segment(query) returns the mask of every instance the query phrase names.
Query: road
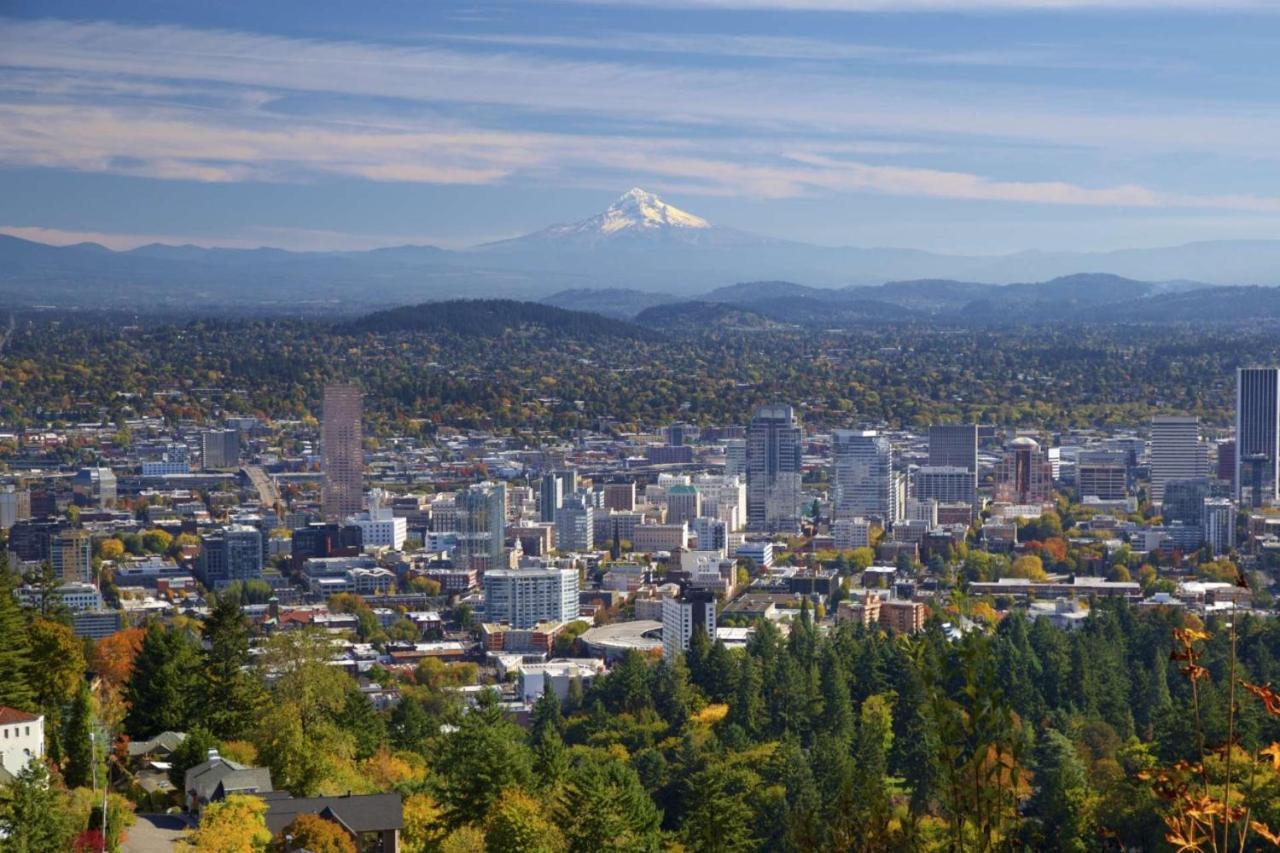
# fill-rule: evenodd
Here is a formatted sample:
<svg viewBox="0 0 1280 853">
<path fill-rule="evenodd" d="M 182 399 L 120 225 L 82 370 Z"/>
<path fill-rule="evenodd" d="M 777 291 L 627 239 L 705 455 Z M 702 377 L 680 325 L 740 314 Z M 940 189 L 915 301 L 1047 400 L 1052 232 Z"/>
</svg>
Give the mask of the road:
<svg viewBox="0 0 1280 853">
<path fill-rule="evenodd" d="M 274 508 L 280 504 L 280 495 L 274 482 L 259 465 L 241 467 L 241 471 L 248 479 L 258 494 L 259 500 L 262 506 Z"/>
<path fill-rule="evenodd" d="M 180 815 L 158 814 L 138 814 L 135 825 L 128 830 L 127 837 L 122 846 L 123 853 L 171 853 L 177 842 L 190 828 L 186 818 Z"/>
</svg>

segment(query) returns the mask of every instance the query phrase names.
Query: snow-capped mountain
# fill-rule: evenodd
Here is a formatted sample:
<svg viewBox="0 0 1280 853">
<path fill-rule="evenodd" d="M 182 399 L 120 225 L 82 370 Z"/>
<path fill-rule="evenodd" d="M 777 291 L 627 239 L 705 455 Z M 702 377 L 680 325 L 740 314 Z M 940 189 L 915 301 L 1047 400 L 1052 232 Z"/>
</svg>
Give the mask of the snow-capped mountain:
<svg viewBox="0 0 1280 853">
<path fill-rule="evenodd" d="M 633 244 L 639 247 L 660 243 L 705 246 L 759 245 L 782 242 L 713 225 L 705 219 L 668 203 L 653 193 L 637 187 L 626 192 L 600 213 L 577 222 L 554 225 L 520 237 L 477 246 L 475 251 L 501 253 L 545 250 L 553 247 L 558 250 L 589 250 Z"/>
</svg>

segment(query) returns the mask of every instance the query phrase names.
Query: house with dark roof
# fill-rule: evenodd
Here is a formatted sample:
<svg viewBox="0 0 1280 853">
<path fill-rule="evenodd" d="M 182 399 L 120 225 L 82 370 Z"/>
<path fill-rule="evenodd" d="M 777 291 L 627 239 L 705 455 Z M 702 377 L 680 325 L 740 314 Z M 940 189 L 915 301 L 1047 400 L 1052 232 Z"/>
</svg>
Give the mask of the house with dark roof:
<svg viewBox="0 0 1280 853">
<path fill-rule="evenodd" d="M 335 823 L 351 836 L 358 850 L 368 853 L 400 853 L 400 832 L 403 828 L 403 808 L 401 796 L 396 793 L 298 798 L 271 796 L 264 797 L 267 804 L 266 823 L 273 836 L 280 837 L 288 826 L 301 814 L 313 814 Z"/>
<path fill-rule="evenodd" d="M 208 752 L 208 760 L 187 770 L 184 777 L 184 804 L 192 814 L 198 816 L 209 803 L 220 801 L 233 794 L 244 794 L 259 795 L 273 792 L 270 771 L 266 768 L 248 766 L 221 757 L 215 748 Z"/>
</svg>

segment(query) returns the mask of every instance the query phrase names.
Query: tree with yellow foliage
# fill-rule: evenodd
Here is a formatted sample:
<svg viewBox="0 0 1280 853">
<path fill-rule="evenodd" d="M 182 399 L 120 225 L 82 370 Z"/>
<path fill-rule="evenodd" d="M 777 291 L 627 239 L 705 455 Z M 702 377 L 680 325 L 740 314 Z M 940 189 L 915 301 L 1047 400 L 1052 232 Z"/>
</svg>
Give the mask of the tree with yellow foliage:
<svg viewBox="0 0 1280 853">
<path fill-rule="evenodd" d="M 220 802 L 212 803 L 205 808 L 198 827 L 176 846 L 179 853 L 265 853 L 273 837 L 265 824 L 266 802 L 259 797 L 247 795 L 232 795 Z"/>
</svg>

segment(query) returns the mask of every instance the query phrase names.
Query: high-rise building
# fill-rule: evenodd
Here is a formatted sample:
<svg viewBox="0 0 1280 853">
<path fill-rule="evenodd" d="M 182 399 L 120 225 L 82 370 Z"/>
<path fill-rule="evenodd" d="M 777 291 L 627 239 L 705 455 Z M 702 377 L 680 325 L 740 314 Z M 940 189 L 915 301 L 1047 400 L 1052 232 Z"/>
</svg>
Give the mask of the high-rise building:
<svg viewBox="0 0 1280 853">
<path fill-rule="evenodd" d="M 460 568 L 487 572 L 504 566 L 506 519 L 506 489 L 503 483 L 486 482 L 472 485 L 456 494 L 458 544 L 454 563 Z"/>
<path fill-rule="evenodd" d="M 105 507 L 115 502 L 117 495 L 117 479 L 109 467 L 88 467 L 80 469 L 72 479 L 73 492 L 77 504 L 83 506 L 93 505 Z"/>
<path fill-rule="evenodd" d="M 714 593 L 710 590 L 688 589 L 677 598 L 664 598 L 662 602 L 662 633 L 664 658 L 669 660 L 689 649 L 694 630 L 704 631 L 710 642 L 714 642 L 716 630 L 716 606 Z"/>
<path fill-rule="evenodd" d="M 636 498 L 636 485 L 634 481 L 614 482 L 605 484 L 603 491 L 604 503 L 604 508 L 609 510 L 630 511 L 635 508 Z"/>
<path fill-rule="evenodd" d="M 1254 367 L 1237 369 L 1235 492 L 1238 501 L 1244 503 L 1247 496 L 1250 505 L 1257 506 L 1275 502 L 1280 496 L 1280 483 L 1277 476 L 1277 461 L 1280 457 L 1280 367 Z"/>
<path fill-rule="evenodd" d="M 725 445 L 725 475 L 743 477 L 747 474 L 747 440 L 740 438 L 728 439 Z"/>
<path fill-rule="evenodd" d="M 49 556 L 54 572 L 64 583 L 91 583 L 93 578 L 92 565 L 92 538 L 89 530 L 64 528 L 51 537 Z"/>
<path fill-rule="evenodd" d="M 1205 475 L 1205 451 L 1199 437 L 1199 419 L 1195 417 L 1171 416 L 1155 416 L 1151 423 L 1150 475 L 1150 500 L 1157 505 L 1163 501 L 1165 486 L 1171 480 L 1200 478 Z"/>
<path fill-rule="evenodd" d="M 940 504 L 963 503 L 973 505 L 976 500 L 974 489 L 976 481 L 973 472 L 961 466 L 947 465 L 937 466 L 929 465 L 918 468 L 914 474 L 914 493 L 917 500 L 935 500 Z"/>
<path fill-rule="evenodd" d="M 0 489 L 0 530 L 7 530 L 20 521 L 31 519 L 31 495 L 30 490 L 25 488 L 19 489 L 11 486 Z"/>
<path fill-rule="evenodd" d="M 1016 438 L 1007 445 L 1003 458 L 996 466 L 994 474 L 995 497 L 997 501 L 1019 505 L 1045 504 L 1051 500 L 1053 491 L 1052 465 L 1047 454 L 1035 440 L 1025 436 Z"/>
<path fill-rule="evenodd" d="M 666 522 L 670 524 L 685 522 L 691 523 L 702 514 L 701 494 L 697 487 L 690 485 L 676 485 L 669 488 L 666 495 L 667 511 Z"/>
<path fill-rule="evenodd" d="M 1171 480 L 1165 484 L 1161 515 L 1165 525 L 1179 523 L 1187 527 L 1194 527 L 1201 524 L 1205 500 L 1211 496 L 1211 487 L 1208 478 L 1193 478 L 1195 479 Z"/>
<path fill-rule="evenodd" d="M 200 557 L 197 566 L 200 577 L 205 586 L 212 589 L 219 589 L 234 581 L 242 581 L 261 578 L 263 565 L 262 533 L 256 528 L 248 525 L 231 525 L 219 532 L 202 536 Z"/>
<path fill-rule="evenodd" d="M 539 517 L 542 522 L 554 522 L 558 511 L 563 505 L 564 495 L 562 478 L 553 472 L 543 475 L 540 481 L 538 503 Z"/>
<path fill-rule="evenodd" d="M 898 520 L 900 516 L 893 466 L 893 449 L 888 439 L 875 431 L 835 430 L 833 437 L 833 518 L 875 518 L 888 525 Z"/>
<path fill-rule="evenodd" d="M 929 466 L 947 466 L 962 467 L 977 476 L 978 426 L 971 424 L 960 425 L 931 425 L 929 431 Z"/>
<path fill-rule="evenodd" d="M 233 468 L 239 466 L 240 446 L 240 432 L 234 429 L 223 429 L 221 430 L 209 430 L 201 432 L 201 456 L 203 469 L 213 469 Z"/>
<path fill-rule="evenodd" d="M 577 569 L 538 568 L 496 569 L 486 572 L 483 579 L 485 599 L 485 618 L 487 622 L 507 624 L 516 629 L 528 629 L 542 622 L 564 622 L 579 617 L 579 578 Z"/>
<path fill-rule="evenodd" d="M 323 514 L 328 521 L 340 521 L 362 510 L 364 464 L 362 442 L 362 394 L 357 386 L 349 384 L 331 384 L 324 388 L 322 443 L 324 471 L 322 489 Z"/>
<path fill-rule="evenodd" d="M 748 429 L 746 455 L 748 500 L 747 505 L 748 526 L 751 530 L 768 532 L 793 531 L 799 527 L 801 491 L 801 431 L 792 406 L 783 404 L 761 406 L 755 413 Z"/>
<path fill-rule="evenodd" d="M 1081 499 L 1092 497 L 1107 501 L 1123 500 L 1128 495 L 1128 468 L 1125 454 L 1119 451 L 1097 450 L 1080 451 L 1077 458 L 1076 469 L 1076 490 Z"/>
<path fill-rule="evenodd" d="M 1215 555 L 1224 554 L 1235 546 L 1236 509 L 1232 500 L 1224 498 L 1206 498 L 1203 503 L 1203 537 L 1205 542 L 1212 550 Z"/>
<path fill-rule="evenodd" d="M 588 551 L 594 546 L 594 528 L 595 508 L 584 494 L 578 493 L 566 499 L 563 506 L 557 511 L 556 522 L 556 548 L 562 551 Z"/>
</svg>

